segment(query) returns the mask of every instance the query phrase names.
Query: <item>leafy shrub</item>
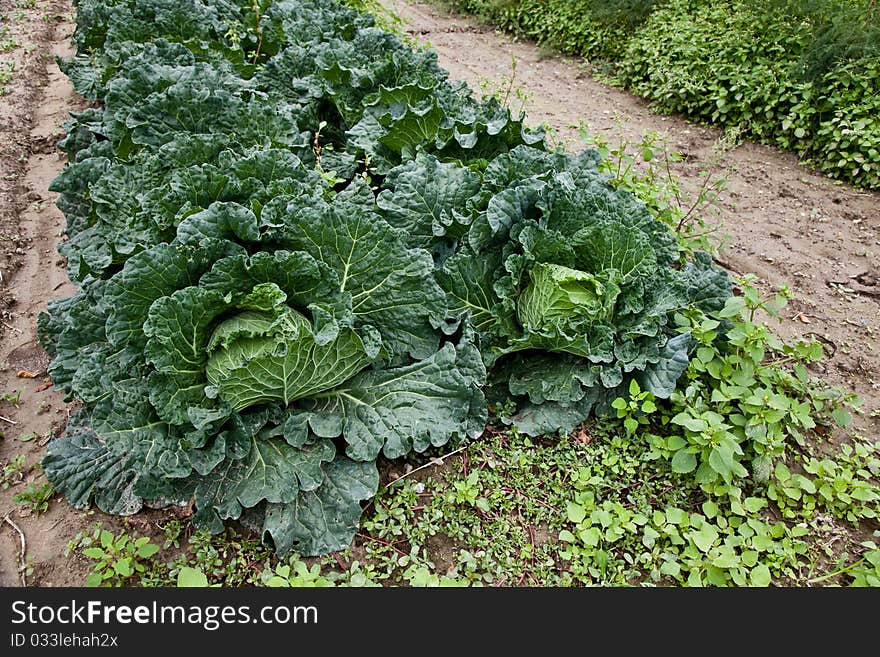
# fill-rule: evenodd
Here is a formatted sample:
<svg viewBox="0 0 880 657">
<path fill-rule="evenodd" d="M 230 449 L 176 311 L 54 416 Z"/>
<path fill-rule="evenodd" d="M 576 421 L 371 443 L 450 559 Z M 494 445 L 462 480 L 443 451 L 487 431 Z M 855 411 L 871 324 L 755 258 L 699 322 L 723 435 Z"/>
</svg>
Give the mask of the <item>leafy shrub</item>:
<svg viewBox="0 0 880 657">
<path fill-rule="evenodd" d="M 880 87 L 880 55 L 866 50 L 854 61 L 843 52 L 821 66 L 807 63 L 816 44 L 816 21 L 807 16 L 800 20 L 785 11 L 764 11 L 761 2 L 737 2 L 730 4 L 692 4 L 676 1 L 655 13 L 629 44 L 618 69 L 619 78 L 635 92 L 655 102 L 660 109 L 726 125 L 742 126 L 744 133 L 764 142 L 797 152 L 830 175 L 847 179 L 868 188 L 880 186 L 880 125 L 877 121 L 877 91 Z M 850 13 L 835 18 L 842 26 Z"/>
<path fill-rule="evenodd" d="M 656 7 L 664 4 L 665 0 L 448 0 L 448 4 L 459 10 L 476 14 L 485 20 L 497 23 L 504 28 L 537 40 L 564 53 L 585 55 L 590 58 L 613 60 L 620 56 L 630 35 L 644 22 Z"/>
<path fill-rule="evenodd" d="M 852 0 L 764 0 L 759 6 L 764 13 L 785 16 L 790 23 L 801 23 L 809 26 L 809 38 L 805 43 L 799 64 L 799 73 L 806 81 L 814 81 L 842 66 L 870 61 L 880 55 L 880 15 L 876 10 L 876 3 L 870 1 Z"/>
<path fill-rule="evenodd" d="M 694 473 L 695 480 L 707 494 L 730 498 L 734 510 L 741 502 L 742 487 L 747 480 L 758 486 L 765 486 L 770 479 L 772 470 L 784 460 L 793 446 L 805 447 L 808 434 L 819 424 L 847 426 L 851 419 L 846 407 L 856 405 L 856 398 L 811 376 L 807 367 L 823 358 L 822 344 L 812 341 L 783 342 L 766 324 L 756 321 L 755 314 L 760 311 L 775 317 L 787 301 L 787 290 L 762 297 L 753 285 L 754 277 L 741 279 L 742 296 L 729 298 L 722 309 L 705 313 L 687 313 L 692 335 L 698 346 L 676 391 L 671 396 L 669 406 L 661 409 L 659 434 L 648 437 L 655 449 L 653 456 L 669 458 L 674 473 Z"/>
<path fill-rule="evenodd" d="M 654 102 L 661 111 L 681 114 L 717 124 L 742 127 L 744 135 L 795 152 L 827 174 L 869 188 L 880 188 L 880 129 L 877 100 L 880 95 L 880 16 L 873 3 L 860 0 L 734 0 L 722 3 L 701 0 L 625 1 L 606 2 L 549 0 L 450 0 L 450 4 L 564 52 L 612 62 L 613 77 L 634 92 Z"/>
</svg>

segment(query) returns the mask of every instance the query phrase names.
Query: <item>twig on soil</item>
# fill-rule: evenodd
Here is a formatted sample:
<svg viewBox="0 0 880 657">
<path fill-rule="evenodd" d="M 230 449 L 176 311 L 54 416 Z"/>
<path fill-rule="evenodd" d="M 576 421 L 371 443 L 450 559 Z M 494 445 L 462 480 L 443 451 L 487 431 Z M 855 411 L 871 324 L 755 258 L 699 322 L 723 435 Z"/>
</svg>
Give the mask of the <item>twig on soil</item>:
<svg viewBox="0 0 880 657">
<path fill-rule="evenodd" d="M 1 420 L 13 425 L 17 425 L 19 423 L 18 422 L 1 415 L 0 416 L 0 420 Z"/>
<path fill-rule="evenodd" d="M 333 552 L 332 555 L 335 559 L 340 568 L 344 571 L 346 571 L 349 569 L 345 564 L 340 556 L 338 552 Z"/>
<path fill-rule="evenodd" d="M 10 519 L 8 514 L 4 517 L 4 521 L 8 524 L 18 533 L 20 540 L 20 566 L 19 570 L 21 581 L 23 587 L 27 587 L 26 572 L 26 539 L 22 530 Z"/>
<path fill-rule="evenodd" d="M 539 499 L 527 495 L 518 489 L 516 488 L 505 486 L 499 488 L 503 492 L 514 493 L 534 503 L 555 513 L 559 513 L 559 510 L 555 507 L 546 503 Z"/>
<path fill-rule="evenodd" d="M 390 548 L 394 550 L 403 556 L 409 556 L 408 554 L 397 547 L 398 542 L 399 543 L 405 542 L 405 540 L 390 542 L 365 534 L 357 533 L 356 536 L 366 540 L 373 541 Z"/>
<path fill-rule="evenodd" d="M 389 489 L 392 485 L 405 478 L 421 470 L 429 467 L 442 465 L 444 464 L 444 460 L 467 449 L 467 445 L 460 448 L 440 457 L 433 459 L 427 463 L 422 465 L 399 477 L 393 480 L 386 485 L 383 490 Z"/>
<path fill-rule="evenodd" d="M 716 257 L 713 257 L 713 262 L 723 268 L 734 274 L 739 275 L 741 274 L 734 266 L 727 262 Z"/>
<path fill-rule="evenodd" d="M 16 332 L 19 334 L 23 334 L 22 330 L 10 325 L 5 322 L 0 322 L 0 324 L 8 329 Z"/>
</svg>

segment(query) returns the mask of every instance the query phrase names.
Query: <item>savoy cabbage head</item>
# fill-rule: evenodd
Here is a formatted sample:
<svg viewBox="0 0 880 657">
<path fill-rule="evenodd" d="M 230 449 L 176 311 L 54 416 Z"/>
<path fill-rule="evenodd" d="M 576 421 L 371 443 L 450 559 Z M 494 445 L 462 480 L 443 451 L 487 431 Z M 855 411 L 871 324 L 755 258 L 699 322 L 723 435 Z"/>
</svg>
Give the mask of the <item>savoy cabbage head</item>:
<svg viewBox="0 0 880 657">
<path fill-rule="evenodd" d="M 484 358 L 490 369 L 491 395 L 496 402 L 514 401 L 516 410 L 505 419 L 529 434 L 571 429 L 593 410 L 604 412 L 616 396 L 624 396 L 631 379 L 660 398 L 668 398 L 687 365 L 690 344 L 689 335 L 674 324 L 674 313 L 691 307 L 717 311 L 732 292 L 727 274 L 713 267 L 707 254 L 700 254 L 688 264 L 677 247 L 674 234 L 629 193 L 613 188 L 597 168 L 594 153 L 578 157 L 542 152 L 522 146 L 490 162 L 483 175 L 483 186 L 495 191 L 469 221 L 467 245 L 443 263 L 440 278 L 459 317 L 469 317 L 480 330 Z"/>
<path fill-rule="evenodd" d="M 76 297 L 55 302 L 41 319 L 42 340 L 54 358 L 50 368 L 54 382 L 88 405 L 78 414 L 71 437 L 51 443 L 44 467 L 54 483 L 78 504 L 94 498 L 103 510 L 138 509 L 140 500 L 197 501 L 196 523 L 214 530 L 251 508 L 266 514 L 267 530 L 286 537 L 281 549 L 313 554 L 341 548 L 351 540 L 360 511 L 359 501 L 374 494 L 378 478 L 374 463 L 380 452 L 392 458 L 481 432 L 484 419 L 481 387 L 485 374 L 480 356 L 465 335 L 451 341 L 437 328 L 446 314 L 445 296 L 434 279 L 430 253 L 405 246 L 398 232 L 357 201 L 358 182 L 332 205 L 320 200 L 309 206 L 278 208 L 284 222 L 261 232 L 256 215 L 233 203 L 216 202 L 179 225 L 177 238 L 134 255 L 110 279 L 88 281 Z M 323 517 L 320 488 L 329 485 L 349 515 L 334 530 L 301 522 L 302 513 Z M 343 487 L 334 477 L 354 478 L 354 488 Z"/>
</svg>

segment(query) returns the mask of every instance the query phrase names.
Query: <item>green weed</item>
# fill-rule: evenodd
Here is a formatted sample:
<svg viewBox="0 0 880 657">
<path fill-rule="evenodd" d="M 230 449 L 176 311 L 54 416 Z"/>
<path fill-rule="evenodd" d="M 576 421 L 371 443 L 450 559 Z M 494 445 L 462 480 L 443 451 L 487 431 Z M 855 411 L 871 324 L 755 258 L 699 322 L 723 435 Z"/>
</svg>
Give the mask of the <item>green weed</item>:
<svg viewBox="0 0 880 657">
<path fill-rule="evenodd" d="M 17 391 L 13 392 L 0 392 L 0 401 L 6 401 L 16 406 L 18 406 L 21 402 L 21 391 Z M 2 78 L 0 78 L 0 83 L 2 83 Z"/>
<path fill-rule="evenodd" d="M 33 482 L 28 484 L 26 490 L 16 494 L 13 499 L 17 503 L 29 506 L 34 513 L 39 514 L 48 510 L 49 503 L 54 495 L 54 491 L 50 483 L 39 485 Z"/>
<path fill-rule="evenodd" d="M 21 453 L 11 461 L 3 465 L 0 475 L 0 488 L 6 489 L 21 482 L 24 476 L 25 462 L 25 456 Z"/>
<path fill-rule="evenodd" d="M 159 546 L 151 542 L 148 537 L 133 538 L 124 533 L 116 535 L 98 525 L 89 533 L 82 532 L 69 542 L 66 554 L 76 552 L 93 561 L 92 572 L 86 579 L 84 584 L 88 587 L 109 586 L 122 586 L 137 582 L 136 578 L 147 572 L 150 559 L 160 550 Z"/>
</svg>

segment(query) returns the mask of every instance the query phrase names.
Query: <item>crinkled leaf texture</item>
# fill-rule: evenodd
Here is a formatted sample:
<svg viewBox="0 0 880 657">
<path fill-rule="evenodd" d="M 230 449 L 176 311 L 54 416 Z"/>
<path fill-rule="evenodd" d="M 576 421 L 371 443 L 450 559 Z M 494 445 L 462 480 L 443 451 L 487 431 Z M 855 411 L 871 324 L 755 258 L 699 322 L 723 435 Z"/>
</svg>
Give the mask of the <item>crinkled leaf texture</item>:
<svg viewBox="0 0 880 657">
<path fill-rule="evenodd" d="M 106 514 L 129 515 L 141 510 L 143 500 L 134 492 L 141 470 L 134 462 L 138 455 L 130 453 L 116 453 L 109 450 L 106 444 L 88 425 L 82 413 L 70 418 L 65 437 L 53 439 L 49 444 L 42 466 L 56 489 L 64 494 L 74 508 L 85 509 L 93 503 Z"/>
<path fill-rule="evenodd" d="M 697 254 L 693 262 L 685 262 L 671 231 L 628 193 L 614 189 L 597 169 L 597 160 L 586 154 L 579 157 L 549 154 L 522 146 L 489 163 L 483 180 L 490 196 L 470 222 L 468 245 L 442 264 L 438 279 L 450 297 L 451 322 L 467 317 L 478 327 L 484 360 L 489 365 L 493 402 L 515 401 L 516 410 L 501 418 L 530 434 L 569 430 L 585 419 L 590 412 L 607 413 L 614 398 L 627 395 L 629 382 L 634 379 L 659 398 L 669 398 L 689 361 L 690 336 L 674 326 L 674 313 L 689 308 L 717 310 L 732 293 L 726 273 L 713 267 L 707 254 Z"/>
<path fill-rule="evenodd" d="M 319 555 L 344 549 L 348 547 L 357 531 L 361 514 L 361 502 L 374 496 L 379 484 L 378 470 L 373 462 L 358 462 L 342 457 L 335 460 L 325 468 L 325 477 L 321 485 L 314 491 L 301 493 L 294 502 L 287 504 L 272 504 L 267 507 L 263 529 L 273 542 L 279 554 L 285 555 L 294 551 L 305 556 Z"/>
<path fill-rule="evenodd" d="M 472 436 L 481 433 L 484 418 L 482 411 L 475 411 L 484 404 L 478 384 L 485 376 L 480 362 L 476 367 L 461 358 L 452 344 L 447 345 L 427 359 L 402 367 L 365 371 L 339 387 L 316 395 L 302 404 L 304 417 L 316 435 L 330 437 L 342 436 L 347 443 L 346 454 L 355 460 L 374 460 L 381 451 L 387 458 L 397 458 L 412 451 L 423 452 L 427 447 L 445 445 L 451 435 Z"/>
<path fill-rule="evenodd" d="M 230 518 L 256 519 L 280 553 L 318 554 L 345 548 L 356 531 L 362 503 L 378 490 L 377 456 L 394 458 L 480 433 L 487 418 L 486 389 L 499 404 L 513 397 L 518 409 L 507 419 L 529 433 L 571 428 L 594 408 L 600 410 L 634 378 L 658 396 L 668 395 L 687 363 L 689 336 L 677 334 L 669 318 L 681 307 L 718 308 L 730 294 L 729 282 L 703 255 L 685 264 L 672 234 L 632 196 L 612 188 L 597 171 L 595 151 L 576 156 L 547 151 L 540 131 L 530 130 L 495 100 L 477 101 L 463 83 L 450 83 L 430 50 L 415 51 L 336 0 L 289 0 L 261 5 L 260 44 L 249 28 L 232 44 L 229 25 L 254 26 L 251 3 L 184 0 L 78 0 L 75 56 L 63 69 L 96 106 L 70 119 L 63 145 L 69 164 L 52 185 L 67 221 L 61 252 L 79 292 L 51 303 L 37 323 L 55 385 L 84 405 L 64 436 L 51 442 L 44 464 L 49 478 L 78 508 L 93 503 L 110 513 L 134 513 L 142 503 L 195 503 L 195 525 L 219 532 Z"/>
</svg>

